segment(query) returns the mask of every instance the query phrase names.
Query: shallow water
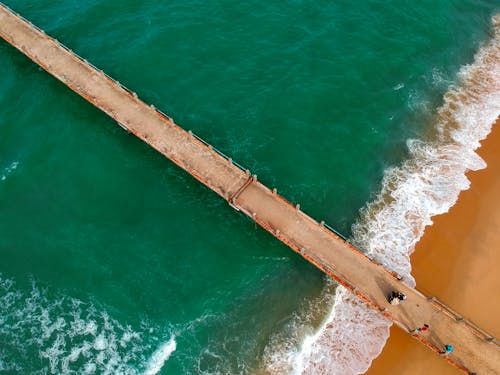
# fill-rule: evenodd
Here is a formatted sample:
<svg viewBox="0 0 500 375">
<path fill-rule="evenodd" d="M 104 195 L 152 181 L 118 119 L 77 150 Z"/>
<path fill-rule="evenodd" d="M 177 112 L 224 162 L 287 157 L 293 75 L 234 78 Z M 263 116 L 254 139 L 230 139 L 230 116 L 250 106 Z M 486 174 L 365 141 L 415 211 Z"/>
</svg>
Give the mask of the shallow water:
<svg viewBox="0 0 500 375">
<path fill-rule="evenodd" d="M 323 274 L 234 211 L 216 196 L 152 150 L 125 133 L 108 118 L 68 90 L 5 43 L 0 43 L 0 105 L 2 109 L 0 147 L 0 268 L 3 299 L 9 300 L 1 315 L 11 317 L 0 329 L 0 367 L 23 373 L 141 372 L 184 373 L 246 373 L 265 368 L 268 358 L 293 351 L 329 311 Z M 408 157 L 406 139 L 420 137 L 432 127 L 432 116 L 463 63 L 470 63 L 481 42 L 488 39 L 495 2 L 422 2 L 404 7 L 375 2 L 253 2 L 242 4 L 231 2 L 172 1 L 166 4 L 150 1 L 47 1 L 6 1 L 8 5 L 174 118 L 180 126 L 192 130 L 248 168 L 314 217 L 324 220 L 348 236 L 361 208 L 379 191 L 385 170 Z M 76 323 L 97 328 L 88 332 L 74 327 Z M 134 338 L 120 344 L 123 336 Z"/>
</svg>

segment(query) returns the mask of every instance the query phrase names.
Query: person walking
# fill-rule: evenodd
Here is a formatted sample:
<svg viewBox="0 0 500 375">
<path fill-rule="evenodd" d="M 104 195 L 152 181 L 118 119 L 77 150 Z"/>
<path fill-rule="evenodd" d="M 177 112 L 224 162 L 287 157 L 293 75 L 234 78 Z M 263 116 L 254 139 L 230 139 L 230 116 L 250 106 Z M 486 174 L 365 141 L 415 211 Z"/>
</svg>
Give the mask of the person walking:
<svg viewBox="0 0 500 375">
<path fill-rule="evenodd" d="M 429 330 L 429 325 L 425 323 L 422 327 L 417 328 L 417 331 L 421 332 L 425 332 Z"/>
<path fill-rule="evenodd" d="M 390 296 L 388 298 L 389 303 L 392 305 L 397 305 L 406 299 L 406 295 L 398 291 L 392 291 Z"/>
<path fill-rule="evenodd" d="M 442 356 L 445 356 L 451 353 L 453 353 L 454 349 L 452 345 L 448 344 L 446 344 L 444 348 L 444 351 L 440 352 L 441 357 Z"/>
<path fill-rule="evenodd" d="M 425 323 L 422 327 L 419 327 L 410 331 L 410 334 L 414 334 L 415 333 L 418 331 L 419 332 L 427 332 L 429 329 L 429 325 Z"/>
</svg>

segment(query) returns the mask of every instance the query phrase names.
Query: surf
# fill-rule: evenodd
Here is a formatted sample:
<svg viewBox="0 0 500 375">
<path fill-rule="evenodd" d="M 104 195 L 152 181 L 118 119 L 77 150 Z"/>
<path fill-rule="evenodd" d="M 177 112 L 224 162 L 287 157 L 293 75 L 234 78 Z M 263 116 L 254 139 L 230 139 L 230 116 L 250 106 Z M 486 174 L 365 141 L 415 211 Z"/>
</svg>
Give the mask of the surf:
<svg viewBox="0 0 500 375">
<path fill-rule="evenodd" d="M 161 343 L 161 335 L 158 328 L 144 322 L 141 327 L 134 328 L 117 320 L 108 313 L 104 307 L 92 304 L 66 295 L 54 294 L 46 288 L 41 287 L 33 280 L 30 291 L 26 291 L 19 287 L 13 279 L 5 278 L 0 273 L 0 341 L 9 344 L 0 347 L 0 371 L 23 373 L 76 374 L 142 374 L 153 375 L 158 373 L 167 361 L 177 346 L 173 336 L 166 343 Z"/>
<path fill-rule="evenodd" d="M 480 47 L 472 64 L 461 67 L 455 84 L 449 87 L 433 119 L 430 131 L 421 139 L 408 139 L 407 144 L 409 158 L 400 165 L 386 170 L 379 191 L 374 200 L 361 209 L 359 217 L 352 229 L 352 243 L 382 264 L 401 275 L 406 283 L 415 287 L 416 283 L 411 274 L 410 256 L 427 226 L 432 225 L 432 217 L 447 212 L 456 202 L 461 191 L 469 189 L 470 185 L 466 175 L 467 171 L 486 168 L 486 163 L 474 152 L 480 145 L 480 141 L 486 138 L 500 113 L 500 14 L 492 17 L 492 38 Z M 351 375 L 364 373 L 382 350 L 389 335 L 390 322 L 355 298 L 345 289 L 339 286 L 335 292 L 332 305 L 327 317 L 316 331 L 305 336 L 299 345 L 283 345 L 273 348 L 275 355 L 268 355 L 265 359 L 267 372 L 276 373 L 311 374 L 340 374 Z"/>
</svg>

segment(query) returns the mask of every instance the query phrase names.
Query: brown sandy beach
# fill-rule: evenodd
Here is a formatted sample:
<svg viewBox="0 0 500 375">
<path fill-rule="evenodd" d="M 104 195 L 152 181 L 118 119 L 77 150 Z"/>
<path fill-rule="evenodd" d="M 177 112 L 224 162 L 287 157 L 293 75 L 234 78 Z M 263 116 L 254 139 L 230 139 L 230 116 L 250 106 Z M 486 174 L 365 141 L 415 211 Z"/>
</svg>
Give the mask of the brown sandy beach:
<svg viewBox="0 0 500 375">
<path fill-rule="evenodd" d="M 500 289 L 500 272 L 496 269 L 500 262 L 500 254 L 498 248 L 500 238 L 500 118 L 487 139 L 483 141 L 478 153 L 489 164 L 485 170 L 467 173 L 472 188 L 461 193 L 458 202 L 447 213 L 433 218 L 434 224 L 426 229 L 424 236 L 418 244 L 412 257 L 412 271 L 417 283 L 417 288 L 426 294 L 437 298 L 494 336 L 500 338 L 500 299 L 497 294 Z M 389 374 L 414 375 L 423 373 L 445 375 L 462 373 L 398 328 L 392 327 L 391 335 L 382 353 L 373 363 L 366 375 L 385 375 Z"/>
</svg>

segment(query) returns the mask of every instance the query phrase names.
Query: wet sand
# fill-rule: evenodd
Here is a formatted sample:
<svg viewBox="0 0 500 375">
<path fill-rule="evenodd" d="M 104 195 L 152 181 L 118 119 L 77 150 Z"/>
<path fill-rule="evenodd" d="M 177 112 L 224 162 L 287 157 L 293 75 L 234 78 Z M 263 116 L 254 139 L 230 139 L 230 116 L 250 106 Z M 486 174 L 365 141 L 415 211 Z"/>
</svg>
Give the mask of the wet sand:
<svg viewBox="0 0 500 375">
<path fill-rule="evenodd" d="M 424 236 L 418 244 L 412 256 L 412 273 L 416 280 L 418 289 L 430 296 L 434 296 L 495 337 L 500 337 L 500 300 L 497 295 L 500 288 L 500 274 L 496 268 L 500 263 L 500 253 L 497 248 L 500 240 L 500 151 L 500 118 L 487 139 L 483 141 L 478 153 L 489 164 L 485 170 L 467 173 L 472 188 L 461 193 L 458 202 L 447 213 L 433 218 L 434 224 L 426 229 Z M 391 335 L 382 353 L 373 363 L 366 375 L 385 375 L 390 374 L 415 375 L 424 373 L 446 375 L 463 374 L 398 328 L 392 327 Z"/>
</svg>

